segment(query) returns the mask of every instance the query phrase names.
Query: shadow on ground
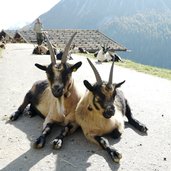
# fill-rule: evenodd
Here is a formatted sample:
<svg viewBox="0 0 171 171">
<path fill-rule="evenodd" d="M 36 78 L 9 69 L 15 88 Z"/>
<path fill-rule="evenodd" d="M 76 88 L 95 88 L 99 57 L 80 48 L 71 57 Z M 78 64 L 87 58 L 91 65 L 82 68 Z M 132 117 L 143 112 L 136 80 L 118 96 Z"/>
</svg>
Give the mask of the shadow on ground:
<svg viewBox="0 0 171 171">
<path fill-rule="evenodd" d="M 81 129 L 79 129 L 72 135 L 66 137 L 64 141 L 63 148 L 59 150 L 53 150 L 50 143 L 59 133 L 62 127 L 57 125 L 53 129 L 47 140 L 45 147 L 42 149 L 34 149 L 32 146 L 33 141 L 39 136 L 43 123 L 43 119 L 38 116 L 33 117 L 35 118 L 30 118 L 24 115 L 16 121 L 12 122 L 7 122 L 7 124 L 11 124 L 17 128 L 25 133 L 30 142 L 30 149 L 29 149 L 21 155 L 15 159 L 2 169 L 2 171 L 19 170 L 29 170 L 36 165 L 42 160 L 46 163 L 40 165 L 40 167 L 44 167 L 50 169 L 51 162 L 55 161 L 55 170 L 60 171 L 68 171 L 66 170 L 73 171 L 86 171 L 88 167 L 92 167 L 94 163 L 100 168 L 105 166 L 101 166 L 98 162 L 99 156 L 103 158 L 112 171 L 117 171 L 120 165 L 113 163 L 107 153 L 99 147 L 95 145 L 88 142 L 83 135 Z M 112 144 L 118 142 L 112 140 Z M 45 160 L 46 156 L 49 158 Z"/>
</svg>

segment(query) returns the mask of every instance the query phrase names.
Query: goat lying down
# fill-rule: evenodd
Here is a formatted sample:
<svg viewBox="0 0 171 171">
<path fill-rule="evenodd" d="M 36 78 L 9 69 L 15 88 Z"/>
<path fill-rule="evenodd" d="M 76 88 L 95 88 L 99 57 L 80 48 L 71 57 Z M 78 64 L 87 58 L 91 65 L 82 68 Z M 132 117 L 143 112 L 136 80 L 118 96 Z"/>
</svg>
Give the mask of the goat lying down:
<svg viewBox="0 0 171 171">
<path fill-rule="evenodd" d="M 107 62 L 112 61 L 119 62 L 119 61 L 123 62 L 123 61 L 120 56 L 115 53 L 116 52 L 112 53 L 110 50 L 110 47 L 101 46 L 101 49 L 98 51 L 94 53 L 94 55 L 97 59 L 98 62 Z"/>
<path fill-rule="evenodd" d="M 143 133 L 147 133 L 147 127 L 134 118 L 131 112 L 130 106 L 129 106 L 128 102 L 119 88 L 125 81 L 118 83 L 113 83 L 112 79 L 113 75 L 113 71 L 114 61 L 112 64 L 109 77 L 109 82 L 103 82 L 98 72 L 92 62 L 88 59 L 90 65 L 94 72 L 97 82 L 92 85 L 86 80 L 84 80 L 84 86 L 88 89 L 83 97 L 82 97 L 77 106 L 75 115 L 76 121 L 81 127 L 86 138 L 92 142 L 97 144 L 101 146 L 105 150 L 106 150 L 114 162 L 119 162 L 122 156 L 116 149 L 111 148 L 108 141 L 102 136 L 110 133 L 113 138 L 119 138 L 124 130 L 124 116 L 126 116 L 128 120 L 129 124 L 130 124 L 138 130 Z"/>
<path fill-rule="evenodd" d="M 41 45 L 37 45 L 33 50 L 32 54 L 43 55 L 49 55 L 50 53 L 50 52 L 47 46 L 42 44 Z M 56 56 L 56 50 L 54 46 L 53 49 L 53 50 Z"/>
<path fill-rule="evenodd" d="M 44 66 L 39 64 L 35 64 L 38 68 L 46 72 L 47 76 L 47 80 L 39 81 L 35 82 L 30 90 L 26 93 L 23 103 L 19 107 L 17 111 L 10 116 L 10 120 L 14 121 L 22 114 L 27 105 L 30 105 L 29 114 L 31 117 L 38 113 L 44 116 L 45 119 L 42 132 L 39 138 L 35 141 L 34 146 L 36 148 L 41 148 L 44 146 L 46 138 L 50 131 L 54 122 L 62 123 L 62 124 L 66 125 L 73 120 L 74 116 L 74 112 L 77 104 L 80 99 L 80 95 L 77 90 L 75 83 L 72 77 L 72 72 L 76 71 L 82 64 L 80 61 L 75 64 L 70 64 L 66 62 L 68 53 L 71 43 L 76 33 L 74 33 L 66 46 L 60 63 L 56 63 L 55 55 L 51 44 L 48 39 L 47 35 L 45 35 L 47 39 L 49 49 L 51 58 L 51 62 L 48 66 Z"/>
<path fill-rule="evenodd" d="M 49 54 L 49 51 L 47 47 L 43 45 L 39 45 L 37 46 L 33 49 L 32 55 L 33 54 L 44 55 Z"/>
</svg>

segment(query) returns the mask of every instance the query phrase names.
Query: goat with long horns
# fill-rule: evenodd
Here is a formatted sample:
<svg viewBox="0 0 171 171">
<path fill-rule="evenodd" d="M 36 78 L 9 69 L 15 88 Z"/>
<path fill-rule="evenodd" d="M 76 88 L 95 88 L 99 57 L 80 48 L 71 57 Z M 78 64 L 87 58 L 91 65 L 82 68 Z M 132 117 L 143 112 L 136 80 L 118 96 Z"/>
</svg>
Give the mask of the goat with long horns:
<svg viewBox="0 0 171 171">
<path fill-rule="evenodd" d="M 47 78 L 46 80 L 38 81 L 34 83 L 32 87 L 25 96 L 23 103 L 19 106 L 18 110 L 11 115 L 10 120 L 14 121 L 20 116 L 28 105 L 31 105 L 28 112 L 30 117 L 31 117 L 38 113 L 42 115 L 45 119 L 42 132 L 39 138 L 35 141 L 34 146 L 36 148 L 41 148 L 44 146 L 47 136 L 50 132 L 52 126 L 55 122 L 60 123 L 67 125 L 74 120 L 74 112 L 77 104 L 81 97 L 79 92 L 72 77 L 72 72 L 76 71 L 83 63 L 79 62 L 72 64 L 67 63 L 67 56 L 73 39 L 76 33 L 74 33 L 65 47 L 61 62 L 57 63 L 55 57 L 54 51 L 47 35 L 45 33 L 45 38 L 47 39 L 48 47 L 50 52 L 51 62 L 49 65 L 45 66 L 46 65 L 35 64 L 35 66 L 42 70 L 46 72 Z"/>
<path fill-rule="evenodd" d="M 101 146 L 105 150 L 106 150 L 114 162 L 119 162 L 122 156 L 116 149 L 111 148 L 108 141 L 103 136 L 110 133 L 113 138 L 119 138 L 124 130 L 124 116 L 126 116 L 130 124 L 138 130 L 143 133 L 147 134 L 147 127 L 143 124 L 136 120 L 133 116 L 129 105 L 121 90 L 118 89 L 125 81 L 118 83 L 113 83 L 113 73 L 114 61 L 112 64 L 109 76 L 108 82 L 104 82 L 101 78 L 99 73 L 91 61 L 87 59 L 95 75 L 96 79 L 96 84 L 92 85 L 86 80 L 84 80 L 84 85 L 88 90 L 78 103 L 75 116 L 76 117 L 76 121 L 81 127 L 86 138 L 91 141 Z"/>
</svg>

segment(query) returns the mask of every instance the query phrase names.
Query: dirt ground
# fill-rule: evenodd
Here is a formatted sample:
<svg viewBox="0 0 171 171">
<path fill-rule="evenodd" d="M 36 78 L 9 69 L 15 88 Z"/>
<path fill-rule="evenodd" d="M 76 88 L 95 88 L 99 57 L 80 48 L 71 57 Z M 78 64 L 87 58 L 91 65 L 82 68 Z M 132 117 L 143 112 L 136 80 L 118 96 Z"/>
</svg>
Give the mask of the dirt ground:
<svg viewBox="0 0 171 171">
<path fill-rule="evenodd" d="M 51 58 L 47 55 L 31 55 L 34 45 L 28 44 L 8 44 L 0 59 L 0 170 L 5 171 L 87 171 L 163 171 L 171 171 L 171 81 L 152 76 L 116 66 L 114 70 L 114 81 L 118 82 L 126 79 L 126 83 L 121 88 L 129 101 L 135 117 L 142 122 L 148 127 L 148 135 L 144 136 L 129 126 L 127 125 L 121 139 L 116 141 L 108 137 L 110 144 L 121 152 L 123 157 L 119 164 L 113 163 L 107 153 L 99 147 L 87 141 L 80 130 L 65 139 L 63 148 L 59 150 L 53 150 L 50 143 L 62 128 L 60 126 L 56 126 L 43 149 L 37 150 L 32 148 L 32 143 L 40 134 L 42 126 L 43 120 L 38 116 L 31 118 L 25 115 L 13 123 L 7 121 L 11 113 L 15 111 L 22 101 L 25 94 L 31 87 L 34 81 L 46 78 L 45 73 L 34 66 L 35 63 L 45 64 L 49 64 Z M 80 58 L 80 56 L 74 54 L 72 62 L 83 60 L 83 65 L 79 70 L 73 74 L 79 86 L 80 90 L 85 91 L 82 81 L 86 79 L 93 83 L 95 79 L 93 73 L 88 64 L 85 57 Z M 108 80 L 108 76 L 110 67 L 110 63 L 106 63 L 96 65 L 104 80 Z"/>
</svg>

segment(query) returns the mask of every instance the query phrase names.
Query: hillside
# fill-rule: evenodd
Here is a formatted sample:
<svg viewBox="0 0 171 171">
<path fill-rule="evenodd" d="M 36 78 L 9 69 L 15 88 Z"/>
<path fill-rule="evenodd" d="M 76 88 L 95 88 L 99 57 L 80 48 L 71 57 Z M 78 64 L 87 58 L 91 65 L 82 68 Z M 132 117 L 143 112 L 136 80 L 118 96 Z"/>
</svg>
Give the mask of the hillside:
<svg viewBox="0 0 171 171">
<path fill-rule="evenodd" d="M 125 57 L 140 63 L 145 64 L 167 68 L 171 68 L 171 61 L 170 59 L 171 49 L 169 46 L 171 43 L 171 0 L 147 0 L 149 1 L 141 0 L 138 1 L 134 0 L 92 0 L 62 0 L 50 10 L 40 16 L 45 28 L 50 29 L 54 28 L 63 29 L 71 28 L 84 29 L 98 29 L 113 39 L 122 44 L 132 51 L 129 53 L 120 54 Z"/>
</svg>

